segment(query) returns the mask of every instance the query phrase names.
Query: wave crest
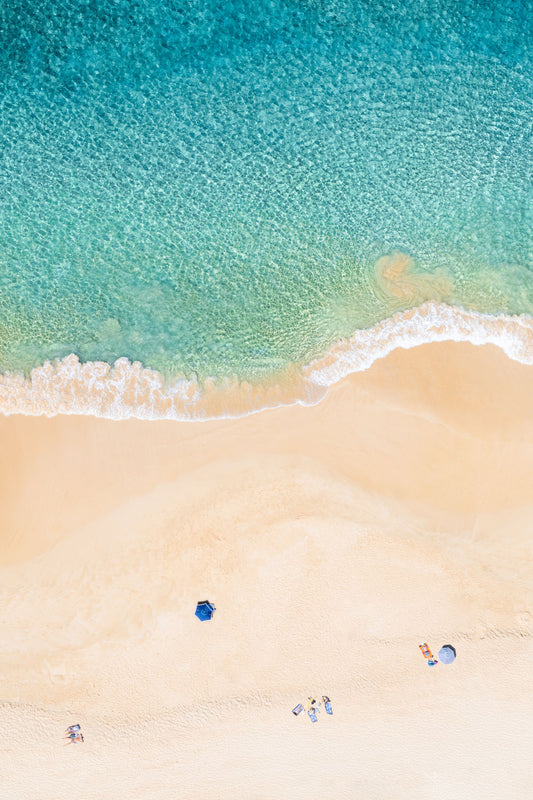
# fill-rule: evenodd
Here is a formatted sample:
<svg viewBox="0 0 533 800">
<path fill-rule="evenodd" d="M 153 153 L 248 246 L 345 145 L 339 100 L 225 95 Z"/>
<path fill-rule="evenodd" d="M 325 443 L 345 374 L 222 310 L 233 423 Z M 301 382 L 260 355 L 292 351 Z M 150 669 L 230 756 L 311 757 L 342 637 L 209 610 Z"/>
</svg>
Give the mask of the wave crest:
<svg viewBox="0 0 533 800">
<path fill-rule="evenodd" d="M 10 372 L 0 376 L 0 411 L 6 415 L 15 414 L 54 416 L 58 414 L 92 415 L 116 420 L 129 418 L 150 419 L 201 420 L 242 416 L 265 409 L 298 403 L 308 405 L 317 403 L 332 385 L 352 373 L 368 369 L 374 362 L 400 347 L 406 349 L 427 343 L 447 341 L 469 342 L 475 345 L 492 344 L 501 348 L 509 358 L 529 365 L 533 364 L 533 319 L 526 316 L 491 316 L 438 303 L 428 302 L 408 311 L 400 312 L 368 329 L 356 331 L 349 339 L 338 341 L 326 354 L 301 368 L 291 367 L 269 384 L 254 384 L 233 378 L 206 381 L 201 384 L 184 376 L 168 383 L 159 372 L 121 358 L 112 366 L 104 362 L 80 362 L 77 356 L 71 355 L 55 363 L 48 362 L 32 370 L 30 378 Z"/>
</svg>

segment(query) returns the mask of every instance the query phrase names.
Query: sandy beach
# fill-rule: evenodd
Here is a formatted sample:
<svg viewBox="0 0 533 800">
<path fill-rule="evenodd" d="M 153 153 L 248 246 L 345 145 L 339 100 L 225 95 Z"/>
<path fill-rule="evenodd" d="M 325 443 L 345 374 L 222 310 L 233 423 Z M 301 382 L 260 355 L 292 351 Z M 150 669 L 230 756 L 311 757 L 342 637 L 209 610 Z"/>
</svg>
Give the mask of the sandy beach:
<svg viewBox="0 0 533 800">
<path fill-rule="evenodd" d="M 533 367 L 514 362 L 494 346 L 436 343 L 395 352 L 333 386 L 319 404 L 275 409 L 239 419 L 204 422 L 113 421 L 88 417 L 0 417 L 1 458 L 0 537 L 0 799 L 5 800 L 237 800 L 405 800 L 524 800 L 531 797 L 533 692 L 530 675 L 533 652 Z M 318 723 L 290 714 L 296 703 L 325 694 L 332 698 L 333 716 L 320 709 Z M 434 652 L 448 642 L 458 650 L 455 663 L 428 668 L 417 646 L 426 641 Z M 209 598 L 218 607 L 212 622 L 201 623 L 194 616 L 196 601 Z M 64 748 L 64 728 L 80 722 L 86 741 Z"/>
</svg>

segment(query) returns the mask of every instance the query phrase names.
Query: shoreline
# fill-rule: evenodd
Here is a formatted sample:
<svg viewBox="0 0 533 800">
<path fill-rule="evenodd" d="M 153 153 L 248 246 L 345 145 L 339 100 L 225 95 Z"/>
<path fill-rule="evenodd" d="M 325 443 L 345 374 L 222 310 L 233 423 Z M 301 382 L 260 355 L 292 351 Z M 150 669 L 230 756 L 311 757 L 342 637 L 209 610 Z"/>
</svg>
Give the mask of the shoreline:
<svg viewBox="0 0 533 800">
<path fill-rule="evenodd" d="M 9 416 L 15 414 L 30 416 L 87 415 L 114 420 L 122 419 L 201 421 L 238 418 L 270 409 L 297 404 L 307 406 L 320 402 L 330 388 L 349 375 L 365 370 L 397 349 L 407 349 L 437 342 L 468 342 L 475 345 L 491 344 L 498 347 L 511 359 L 527 365 L 533 364 L 533 318 L 526 316 L 490 315 L 440 303 L 428 302 L 413 309 L 398 313 L 370 328 L 356 331 L 350 338 L 340 340 L 323 355 L 301 368 L 289 368 L 271 384 L 255 384 L 229 377 L 221 380 L 208 379 L 202 385 L 183 376 L 170 383 L 158 372 L 122 357 L 112 365 L 102 362 L 81 362 L 74 353 L 57 362 L 47 362 L 33 369 L 29 380 L 20 374 L 6 372 L 0 376 L 0 413 Z"/>
</svg>

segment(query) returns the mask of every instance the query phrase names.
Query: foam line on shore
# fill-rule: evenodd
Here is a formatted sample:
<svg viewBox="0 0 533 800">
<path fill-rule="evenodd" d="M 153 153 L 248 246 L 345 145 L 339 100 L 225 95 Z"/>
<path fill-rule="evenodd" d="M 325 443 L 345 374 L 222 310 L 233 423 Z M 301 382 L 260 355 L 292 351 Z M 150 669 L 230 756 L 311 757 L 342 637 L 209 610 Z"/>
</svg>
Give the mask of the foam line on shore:
<svg viewBox="0 0 533 800">
<path fill-rule="evenodd" d="M 533 318 L 526 316 L 492 316 L 447 305 L 429 302 L 411 310 L 400 312 L 368 329 L 356 331 L 350 338 L 339 341 L 324 355 L 300 369 L 289 369 L 270 384 L 253 384 L 233 378 L 206 381 L 201 384 L 184 376 L 168 383 L 159 372 L 121 358 L 112 366 L 104 362 L 81 362 L 74 354 L 54 363 L 48 362 L 32 370 L 29 380 L 20 374 L 6 373 L 0 376 L 0 411 L 5 414 L 44 415 L 70 414 L 89 415 L 117 420 L 130 418 L 149 419 L 200 420 L 242 416 L 262 410 L 297 403 L 308 405 L 318 403 L 330 387 L 349 374 L 367 369 L 376 361 L 400 347 L 406 349 L 433 342 L 456 341 L 479 345 L 490 344 L 500 347 L 510 359 L 533 365 Z"/>
<path fill-rule="evenodd" d="M 407 349 L 428 343 L 449 341 L 468 342 L 474 345 L 492 344 L 502 349 L 509 358 L 527 365 L 533 364 L 533 318 L 527 316 L 489 315 L 439 303 L 428 302 L 413 309 L 398 313 L 368 329 L 358 330 L 348 339 L 339 341 L 322 357 L 311 362 L 303 371 L 304 376 L 316 385 L 328 387 L 352 373 L 366 370 L 377 360 L 385 357 L 397 348 Z"/>
</svg>

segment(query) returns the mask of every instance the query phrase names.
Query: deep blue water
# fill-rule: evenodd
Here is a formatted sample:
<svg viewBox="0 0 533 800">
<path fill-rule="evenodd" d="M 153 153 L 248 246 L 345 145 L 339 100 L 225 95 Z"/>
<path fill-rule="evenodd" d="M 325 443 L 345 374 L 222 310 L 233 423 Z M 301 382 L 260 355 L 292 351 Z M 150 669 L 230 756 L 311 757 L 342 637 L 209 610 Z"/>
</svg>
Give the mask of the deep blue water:
<svg viewBox="0 0 533 800">
<path fill-rule="evenodd" d="M 304 363 L 341 337 L 431 297 L 488 312 L 533 312 L 532 110 L 532 2 L 379 2 L 158 2 L 122 0 L 7 2 L 0 8 L 0 179 L 0 369 L 25 369 L 74 351 L 84 360 L 130 357 L 169 374 L 263 377 L 293 362 Z M 414 259 L 413 291 L 398 291 L 375 276 L 375 262 L 398 249 Z"/>
</svg>

